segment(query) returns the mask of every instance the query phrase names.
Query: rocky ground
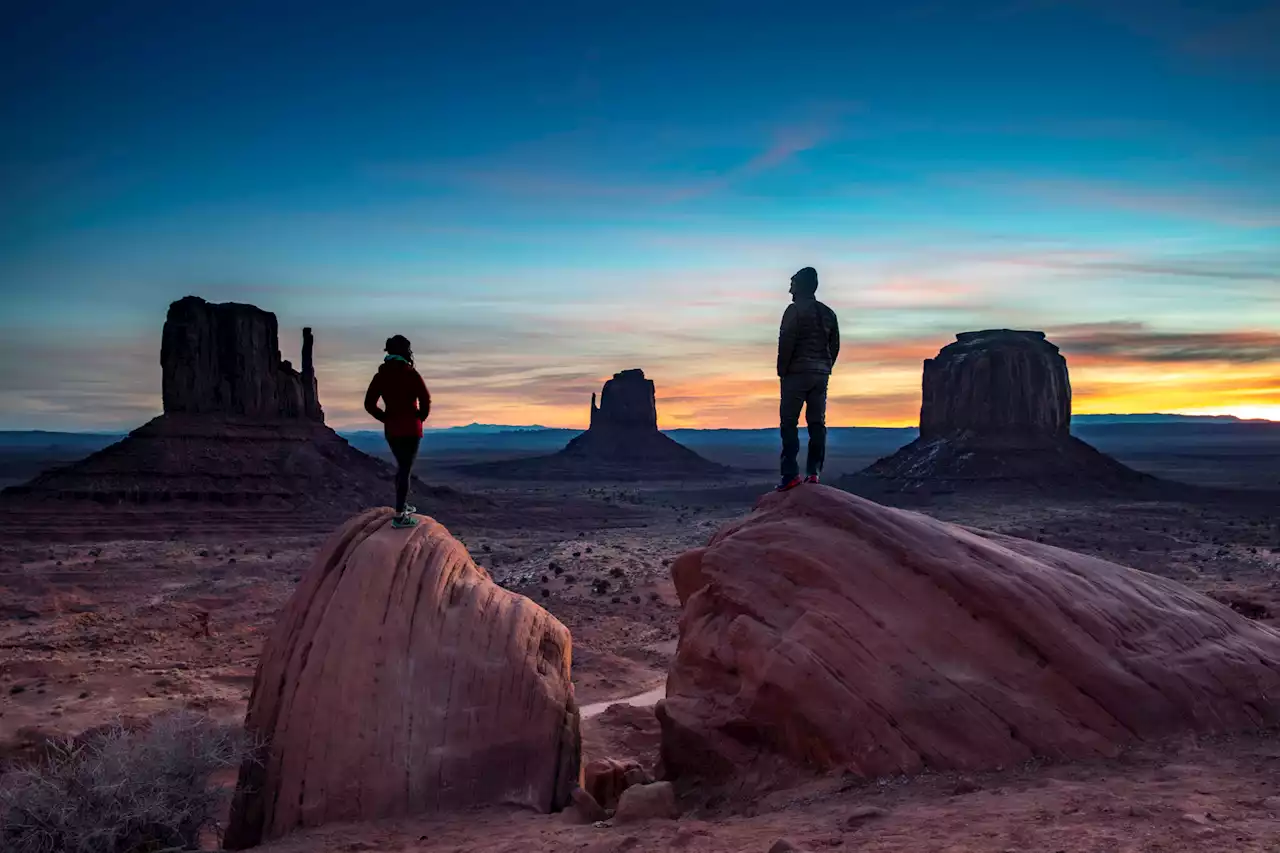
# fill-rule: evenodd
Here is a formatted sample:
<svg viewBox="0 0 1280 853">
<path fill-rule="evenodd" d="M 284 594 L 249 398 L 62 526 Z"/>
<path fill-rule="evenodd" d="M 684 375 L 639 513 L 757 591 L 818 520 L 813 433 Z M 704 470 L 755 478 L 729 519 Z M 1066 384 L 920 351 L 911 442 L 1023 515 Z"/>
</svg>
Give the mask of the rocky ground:
<svg viewBox="0 0 1280 853">
<path fill-rule="evenodd" d="M 973 779 L 930 777 L 863 785 L 836 778 L 777 793 L 754 806 L 731 802 L 697 803 L 680 822 L 613 827 L 571 826 L 560 817 L 482 811 L 441 820 L 332 828 L 274 845 L 277 850 L 687 850 L 765 852 L 781 837 L 806 850 L 1108 851 L 1272 850 L 1280 843 L 1280 740 L 1261 737 L 1153 745 L 1107 763 L 1020 768 Z M 298 524 L 184 524 L 181 533 L 159 515 L 152 533 L 138 518 L 113 533 L 111 524 L 67 518 L 51 536 L 7 525 L 0 540 L 0 751 L 7 757 L 31 756 L 49 736 L 74 734 L 120 717 L 144 717 L 169 708 L 197 708 L 234 723 L 244 712 L 263 635 L 328 531 Z M 666 566 L 680 551 L 703 542 L 721 523 L 744 512 L 761 486 L 565 486 L 537 484 L 523 493 L 584 510 L 549 514 L 545 524 L 446 523 L 497 580 L 543 604 L 573 631 L 576 693 L 583 708 L 586 755 L 632 756 L 651 766 L 657 758 L 657 723 L 646 706 L 656 698 L 677 636 L 678 608 Z M 1175 578 L 1263 622 L 1280 625 L 1280 515 L 1268 501 L 1181 502 L 949 496 L 916 508 L 949 520 L 1056 544 Z M 638 707 L 608 705 L 635 696 Z"/>
</svg>

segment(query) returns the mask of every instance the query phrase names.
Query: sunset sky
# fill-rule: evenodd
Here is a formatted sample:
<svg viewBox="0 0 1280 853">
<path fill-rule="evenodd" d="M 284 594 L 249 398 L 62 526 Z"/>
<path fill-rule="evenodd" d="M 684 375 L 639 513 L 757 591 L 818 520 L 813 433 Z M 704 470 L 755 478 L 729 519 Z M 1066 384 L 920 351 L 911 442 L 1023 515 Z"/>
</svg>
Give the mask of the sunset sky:
<svg viewBox="0 0 1280 853">
<path fill-rule="evenodd" d="M 758 427 L 777 425 L 774 349 L 791 273 L 809 264 L 820 271 L 820 297 L 839 313 L 845 347 L 832 384 L 831 424 L 913 425 L 918 417 L 921 362 L 966 329 L 1043 328 L 1069 359 L 1077 413 L 1162 411 L 1280 418 L 1280 4 L 1034 0 L 975 3 L 648 2 L 644 3 L 31 3 L 5 12 L 6 49 L 0 53 L 0 429 L 125 429 L 160 412 L 159 336 L 168 302 L 186 295 L 256 304 L 280 317 L 283 357 L 297 360 L 302 325 L 315 327 L 321 400 L 333 426 L 374 428 L 360 401 L 388 334 L 408 335 L 436 401 L 433 426 L 480 422 L 585 427 L 591 393 L 614 371 L 641 366 L 657 383 L 661 426 Z"/>
</svg>

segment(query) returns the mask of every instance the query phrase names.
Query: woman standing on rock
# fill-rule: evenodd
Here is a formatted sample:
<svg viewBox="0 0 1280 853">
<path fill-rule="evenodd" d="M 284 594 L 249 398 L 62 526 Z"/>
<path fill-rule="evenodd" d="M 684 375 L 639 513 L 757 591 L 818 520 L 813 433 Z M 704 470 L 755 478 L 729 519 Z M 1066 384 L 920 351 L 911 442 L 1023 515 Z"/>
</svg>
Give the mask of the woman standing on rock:
<svg viewBox="0 0 1280 853">
<path fill-rule="evenodd" d="M 429 391 L 415 367 L 410 341 L 402 335 L 396 335 L 386 340 L 384 361 L 368 386 L 364 404 L 366 411 L 373 417 L 384 424 L 384 434 L 397 464 L 395 517 L 392 523 L 393 527 L 413 527 L 419 520 L 412 514 L 417 510 L 407 503 L 411 475 L 423 433 L 423 423 L 429 415 L 431 403 Z M 385 405 L 385 410 L 378 407 L 380 397 Z"/>
</svg>

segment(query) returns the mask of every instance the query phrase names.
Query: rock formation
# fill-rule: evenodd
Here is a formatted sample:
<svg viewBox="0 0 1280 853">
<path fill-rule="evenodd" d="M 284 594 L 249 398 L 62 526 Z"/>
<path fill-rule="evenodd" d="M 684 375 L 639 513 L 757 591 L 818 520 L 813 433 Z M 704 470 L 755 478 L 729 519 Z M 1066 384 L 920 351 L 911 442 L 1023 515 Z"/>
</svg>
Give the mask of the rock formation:
<svg viewBox="0 0 1280 853">
<path fill-rule="evenodd" d="M 251 305 L 213 304 L 188 296 L 171 304 L 161 338 L 163 414 L 133 431 L 127 438 L 74 464 L 44 473 L 25 485 L 6 490 L 6 494 L 30 500 L 83 500 L 99 505 L 167 504 L 209 506 L 247 506 L 344 514 L 392 500 L 394 473 L 388 464 L 356 450 L 323 423 L 313 360 L 314 339 L 310 329 L 304 329 L 301 373 L 280 358 L 276 316 Z M 448 498 L 454 507 L 457 493 L 414 484 L 419 507 L 440 507 L 437 498 Z"/>
<path fill-rule="evenodd" d="M 462 469 L 477 476 L 518 479 L 671 480 L 716 477 L 728 474 L 728 468 L 709 461 L 658 431 L 654 381 L 645 377 L 643 370 L 632 369 L 617 373 L 606 382 L 598 401 L 592 394 L 589 429 L 576 437 L 560 452 L 552 455 L 509 461 L 466 466 Z"/>
<path fill-rule="evenodd" d="M 832 488 L 816 486 L 763 497 L 753 514 L 720 530 L 707 545 L 679 556 L 671 570 L 683 608 L 678 649 L 657 714 L 662 727 L 662 761 L 668 778 L 745 781 L 760 773 L 844 769 L 863 778 L 935 770 L 985 770 L 1038 758 L 1061 759 L 1114 755 L 1124 744 L 1183 731 L 1217 733 L 1268 727 L 1280 722 L 1280 634 L 1170 580 L 1054 547 L 950 525 L 919 514 L 888 508 Z"/>
<path fill-rule="evenodd" d="M 876 480 L 906 489 L 934 486 L 952 487 L 977 481 L 1039 481 L 1043 482 L 1133 484 L 1149 479 L 1103 454 L 1070 434 L 1071 390 L 1066 360 L 1041 331 L 990 330 L 961 333 L 934 358 L 924 361 L 919 438 L 861 473 L 859 480 Z"/>
<path fill-rule="evenodd" d="M 489 804 L 518 804 L 545 812 L 566 807 L 579 780 L 579 719 L 570 675 L 571 639 L 567 628 L 535 603 L 496 585 L 443 526 L 425 516 L 415 529 L 392 529 L 390 509 L 376 509 L 353 518 L 330 538 L 281 614 L 260 658 L 245 728 L 265 745 L 242 769 L 225 842 L 228 849 L 243 849 L 298 829 L 332 822 L 368 820 Z"/>
<path fill-rule="evenodd" d="M 323 422 L 312 358 L 313 338 L 309 327 L 303 331 L 302 373 L 294 370 L 290 362 L 280 360 L 276 316 L 251 305 L 231 303 L 212 304 L 190 295 L 171 304 L 163 330 L 161 352 L 163 403 L 166 414 L 219 414 L 256 420 L 301 419 Z"/>
<path fill-rule="evenodd" d="M 601 394 L 599 409 L 596 404 L 596 394 L 592 395 L 589 430 L 612 432 L 632 431 L 646 433 L 657 431 L 656 391 L 653 380 L 646 379 L 642 369 L 629 369 L 615 374 L 612 379 L 606 381 Z"/>
</svg>

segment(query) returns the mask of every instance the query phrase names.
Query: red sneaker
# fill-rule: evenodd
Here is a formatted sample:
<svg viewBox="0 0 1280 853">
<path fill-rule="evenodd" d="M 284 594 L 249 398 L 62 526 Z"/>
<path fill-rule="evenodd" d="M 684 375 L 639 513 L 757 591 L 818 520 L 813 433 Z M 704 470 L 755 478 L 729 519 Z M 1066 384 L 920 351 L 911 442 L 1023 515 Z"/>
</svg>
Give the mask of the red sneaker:
<svg viewBox="0 0 1280 853">
<path fill-rule="evenodd" d="M 797 475 L 789 479 L 783 479 L 776 488 L 776 491 L 781 492 L 790 490 L 798 486 L 804 481 Z"/>
<path fill-rule="evenodd" d="M 809 475 L 804 478 L 804 483 L 809 484 L 819 484 L 819 476 L 815 474 L 813 475 Z"/>
</svg>

